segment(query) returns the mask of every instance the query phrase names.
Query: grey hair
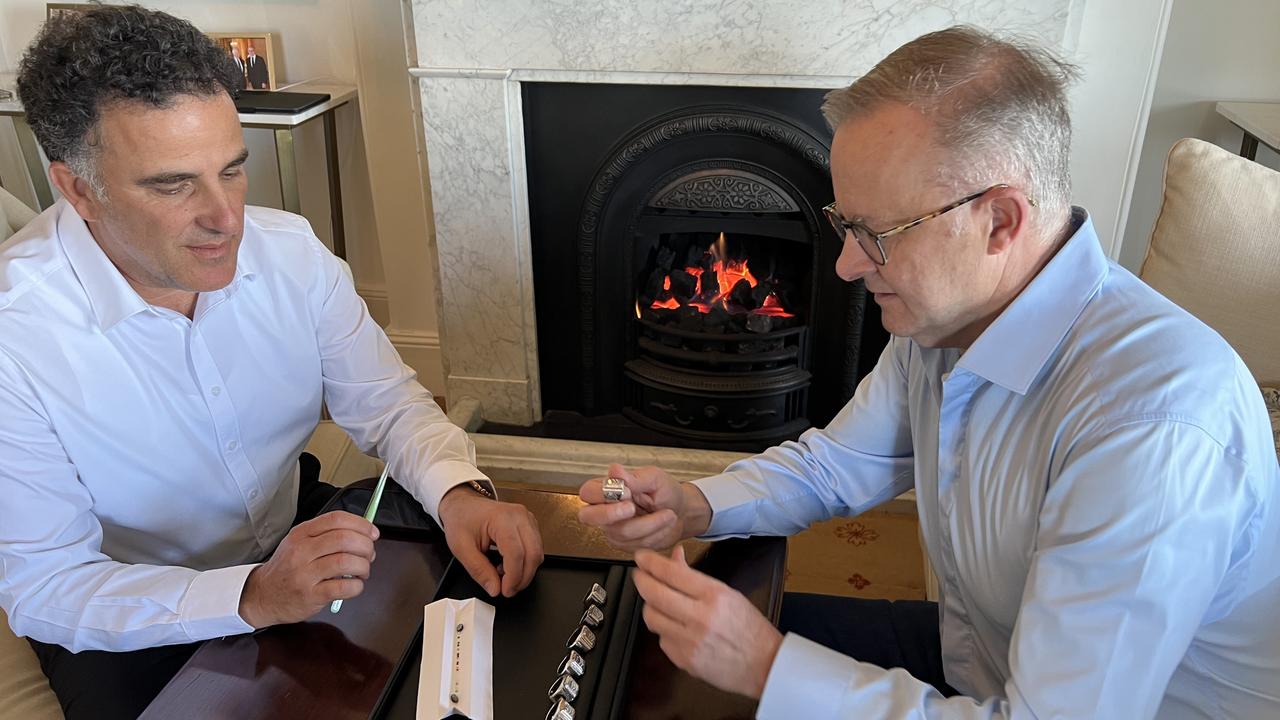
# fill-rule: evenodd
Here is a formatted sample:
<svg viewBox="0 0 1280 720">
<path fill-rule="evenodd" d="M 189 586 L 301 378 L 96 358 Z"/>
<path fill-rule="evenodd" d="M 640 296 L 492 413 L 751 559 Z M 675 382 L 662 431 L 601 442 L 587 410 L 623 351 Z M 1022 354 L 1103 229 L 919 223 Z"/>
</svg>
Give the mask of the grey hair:
<svg viewBox="0 0 1280 720">
<path fill-rule="evenodd" d="M 87 184 L 95 197 L 102 201 L 107 200 L 107 193 L 105 183 L 99 170 L 100 141 L 98 137 L 99 134 L 96 127 L 87 132 L 79 141 L 71 145 L 64 157 L 64 161 L 73 174 L 77 176 Z"/>
<path fill-rule="evenodd" d="M 1069 164 L 1071 129 L 1066 90 L 1079 75 L 1078 69 L 1036 44 L 1012 38 L 1000 38 L 974 27 L 958 26 L 924 35 L 900 47 L 851 85 L 828 94 L 821 111 L 834 129 L 849 120 L 862 117 L 892 102 L 913 108 L 932 121 L 940 146 L 951 153 L 951 162 L 940 170 L 940 179 L 963 193 L 979 190 L 975 185 L 1005 183 L 1020 187 L 1036 204 L 1032 222 L 1043 231 L 1053 231 L 1066 224 L 1070 212 L 1071 185 Z"/>
</svg>

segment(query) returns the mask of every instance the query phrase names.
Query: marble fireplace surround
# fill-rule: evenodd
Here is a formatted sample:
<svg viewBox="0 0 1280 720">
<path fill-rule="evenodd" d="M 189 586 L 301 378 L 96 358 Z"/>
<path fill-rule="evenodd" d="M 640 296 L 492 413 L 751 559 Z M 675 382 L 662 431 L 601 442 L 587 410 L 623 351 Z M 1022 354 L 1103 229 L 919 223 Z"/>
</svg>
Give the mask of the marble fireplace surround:
<svg viewBox="0 0 1280 720">
<path fill-rule="evenodd" d="M 1012 31 L 1058 47 L 1070 37 L 1084 3 L 1079 0 L 812 0 L 729 0 L 712 4 L 695 0 L 485 0 L 411 0 L 418 65 L 409 71 L 418 80 L 429 169 L 439 273 L 440 335 L 451 417 L 471 430 L 482 420 L 529 425 L 541 417 L 521 87 L 525 82 L 552 82 L 826 88 L 842 87 L 899 45 L 923 33 L 961 23 Z M 588 451 L 591 444 L 475 435 L 479 454 L 534 459 L 556 446 L 556 453 Z M 719 469 L 731 454 L 676 451 L 676 455 L 636 447 L 636 460 L 678 460 L 690 475 Z"/>
</svg>

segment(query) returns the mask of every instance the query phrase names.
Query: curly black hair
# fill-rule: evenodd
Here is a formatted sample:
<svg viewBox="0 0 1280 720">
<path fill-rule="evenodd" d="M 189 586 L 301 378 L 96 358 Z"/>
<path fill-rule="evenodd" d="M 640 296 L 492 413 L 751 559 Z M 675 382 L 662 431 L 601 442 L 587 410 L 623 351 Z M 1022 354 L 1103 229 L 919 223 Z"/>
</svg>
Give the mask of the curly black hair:
<svg viewBox="0 0 1280 720">
<path fill-rule="evenodd" d="M 180 95 L 210 96 L 224 91 L 234 98 L 238 92 L 237 70 L 229 55 L 189 22 L 166 13 L 135 6 L 100 6 L 79 14 L 62 14 L 48 20 L 21 60 L 17 88 L 28 122 L 50 161 L 65 161 L 75 170 L 89 160 L 94 131 L 104 105 L 119 101 L 143 102 L 159 108 L 167 107 Z"/>
</svg>

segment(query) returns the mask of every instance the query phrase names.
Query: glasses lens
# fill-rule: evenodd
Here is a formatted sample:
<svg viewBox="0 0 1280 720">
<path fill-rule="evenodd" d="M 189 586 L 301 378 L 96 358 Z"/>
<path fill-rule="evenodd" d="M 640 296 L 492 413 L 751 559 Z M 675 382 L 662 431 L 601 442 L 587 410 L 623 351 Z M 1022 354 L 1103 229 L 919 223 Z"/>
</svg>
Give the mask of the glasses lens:
<svg viewBox="0 0 1280 720">
<path fill-rule="evenodd" d="M 836 233 L 837 237 L 843 240 L 846 232 L 843 225 L 843 220 L 835 210 L 833 204 L 822 208 L 824 214 Z"/>
<path fill-rule="evenodd" d="M 863 228 L 857 225 L 846 225 L 846 221 L 837 213 L 832 205 L 823 208 L 823 212 L 842 242 L 846 239 L 846 232 L 852 232 L 859 245 L 874 263 L 878 265 L 884 265 L 886 259 L 874 237 Z"/>
<path fill-rule="evenodd" d="M 878 265 L 884 265 L 886 261 L 885 257 L 880 246 L 872 235 L 860 227 L 854 226 L 852 229 L 854 236 L 862 249 L 873 262 Z"/>
</svg>

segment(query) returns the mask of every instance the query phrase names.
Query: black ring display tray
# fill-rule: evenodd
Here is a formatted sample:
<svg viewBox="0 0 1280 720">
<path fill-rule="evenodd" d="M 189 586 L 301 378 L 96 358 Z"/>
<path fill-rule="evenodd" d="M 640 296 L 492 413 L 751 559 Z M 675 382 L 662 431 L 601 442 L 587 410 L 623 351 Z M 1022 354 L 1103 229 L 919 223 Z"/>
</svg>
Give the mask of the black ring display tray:
<svg viewBox="0 0 1280 720">
<path fill-rule="evenodd" d="M 574 703 L 575 720 L 615 720 L 625 706 L 630 659 L 640 621 L 640 600 L 632 578 L 635 566 L 628 562 L 552 556 L 547 556 L 530 586 L 511 598 L 490 598 L 455 559 L 451 562 L 433 599 L 478 599 L 495 606 L 493 637 L 493 700 L 495 720 L 544 719 L 551 704 L 547 693 L 558 676 L 558 667 L 568 652 L 567 645 L 580 626 L 586 596 L 596 582 L 608 592 L 603 621 L 595 628 L 596 646 L 583 654 L 586 670 L 578 680 L 580 691 Z M 420 623 L 370 716 L 371 720 L 415 720 L 424 635 Z"/>
</svg>

